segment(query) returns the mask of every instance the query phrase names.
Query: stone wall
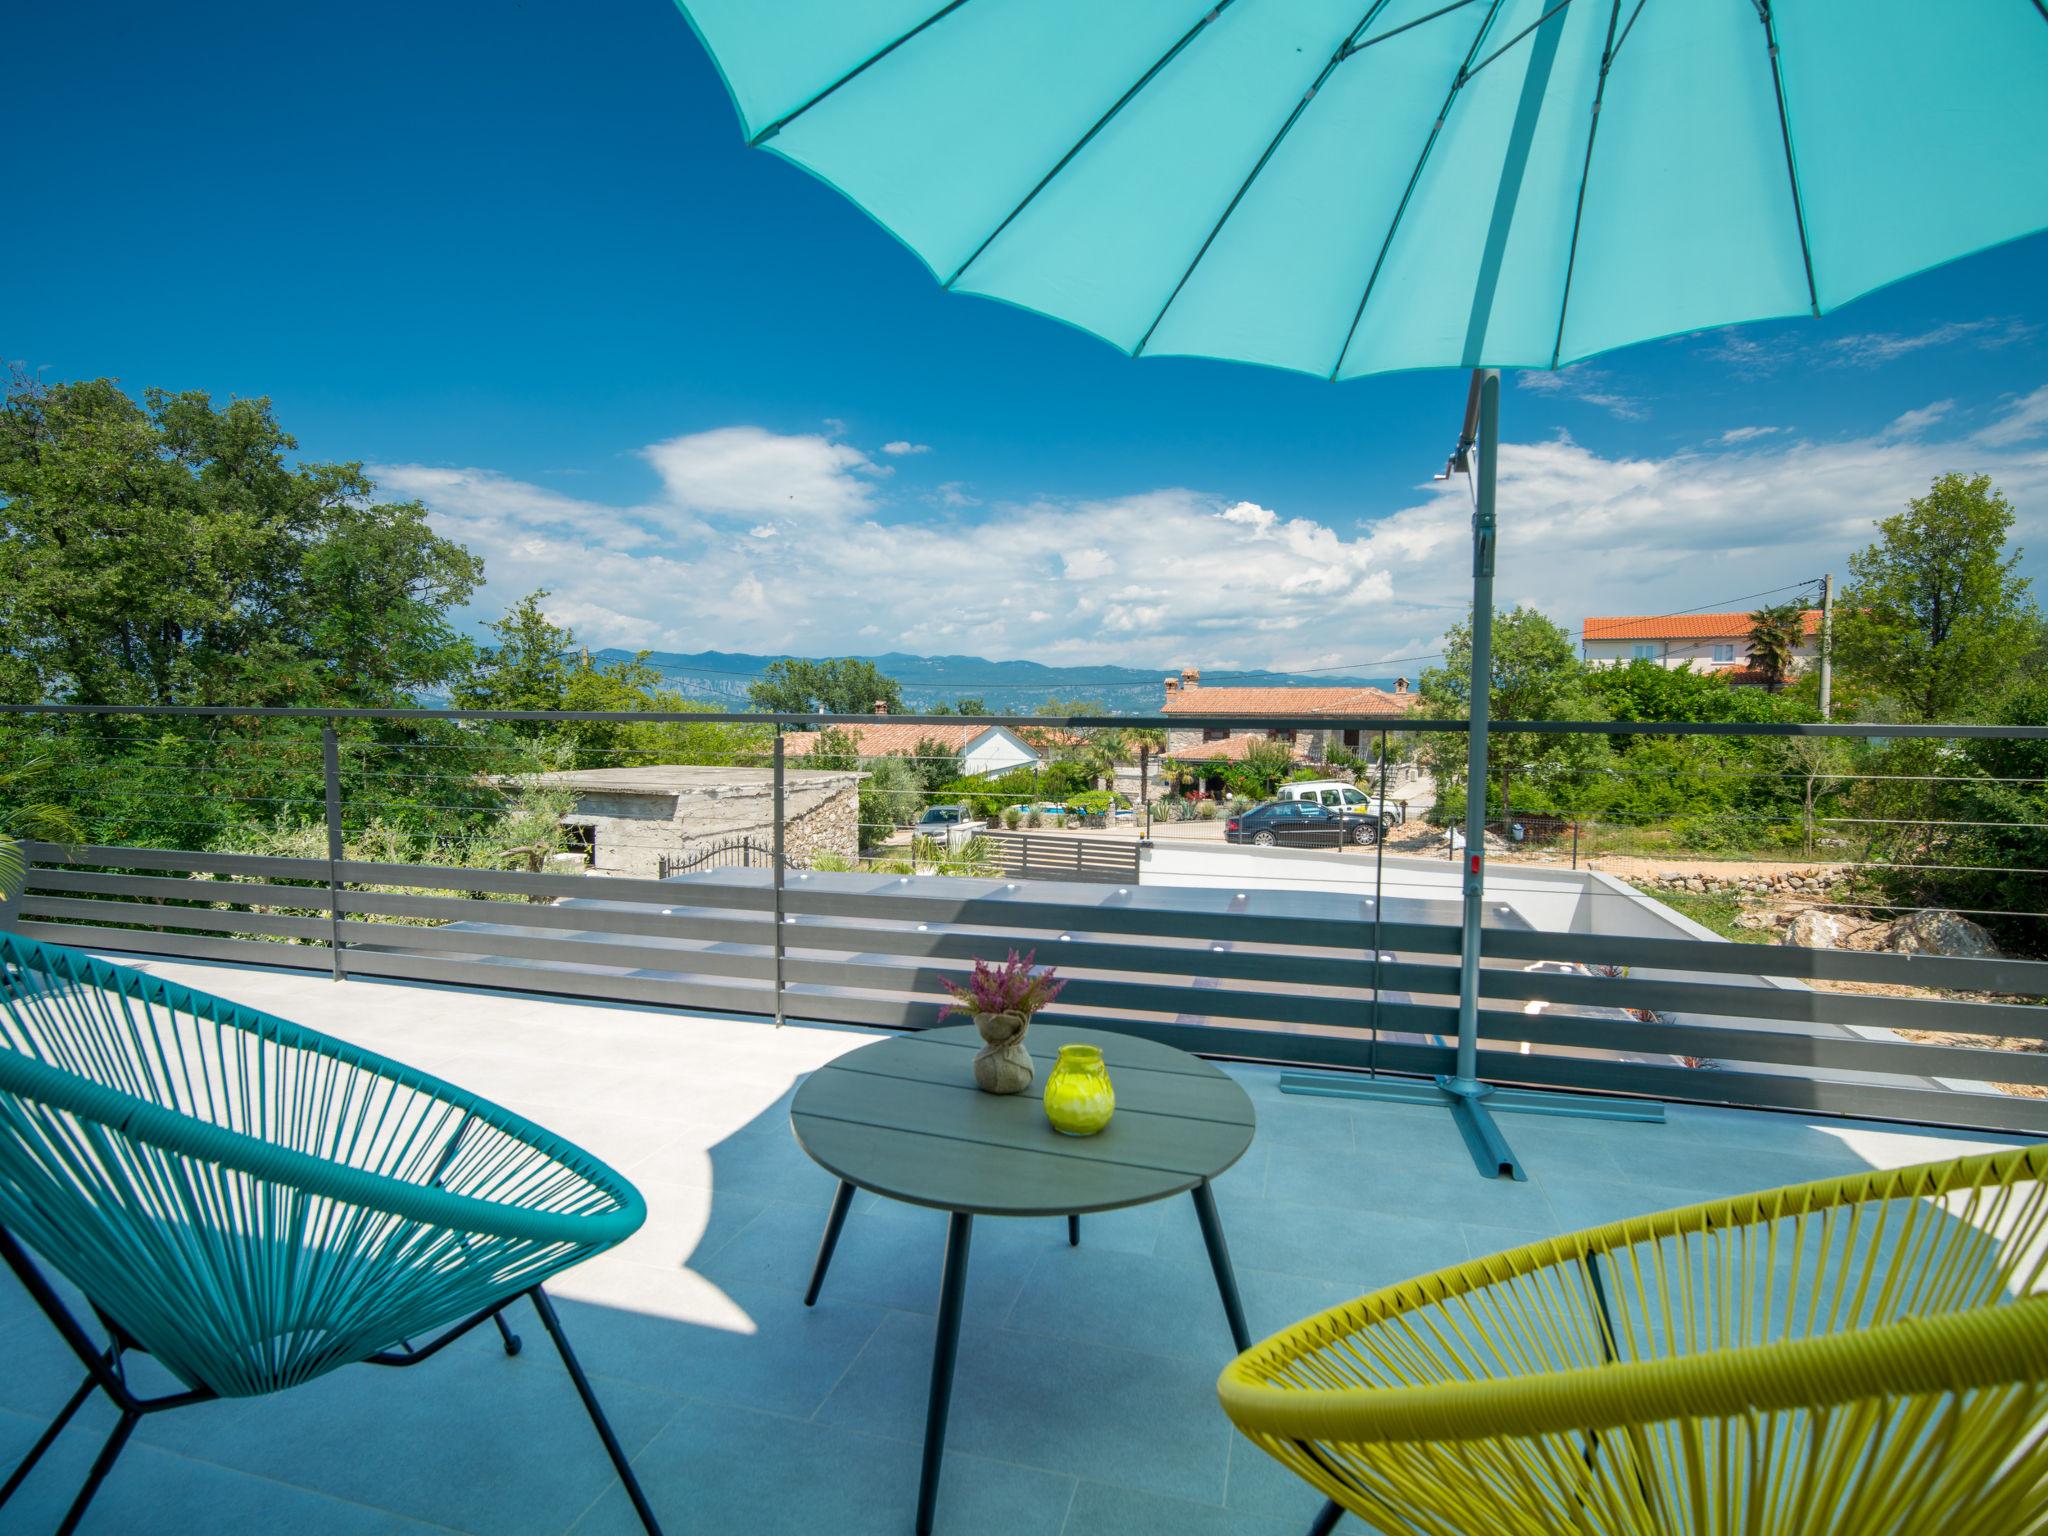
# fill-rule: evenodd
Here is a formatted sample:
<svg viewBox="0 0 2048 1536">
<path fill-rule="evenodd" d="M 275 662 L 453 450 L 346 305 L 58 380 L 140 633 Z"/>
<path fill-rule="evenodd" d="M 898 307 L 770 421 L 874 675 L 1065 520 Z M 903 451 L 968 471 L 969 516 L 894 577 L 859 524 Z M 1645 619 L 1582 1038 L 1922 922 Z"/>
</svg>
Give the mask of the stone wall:
<svg viewBox="0 0 2048 1536">
<path fill-rule="evenodd" d="M 590 831 L 593 873 L 645 878 L 657 876 L 663 856 L 680 860 L 724 842 L 745 838 L 768 850 L 774 838 L 774 798 L 768 770 L 739 768 L 718 782 L 694 784 L 675 791 L 608 788 L 577 791 L 575 808 L 564 822 Z M 790 769 L 785 786 L 785 853 L 796 863 L 807 864 L 820 853 L 858 857 L 858 773 Z"/>
<path fill-rule="evenodd" d="M 1759 897 L 1788 896 L 1821 897 L 1834 890 L 1842 879 L 1841 871 L 1831 869 L 1801 868 L 1767 873 L 1741 872 L 1727 874 L 1673 873 L 1638 879 L 1636 883 L 1649 889 L 1742 895 Z"/>
</svg>

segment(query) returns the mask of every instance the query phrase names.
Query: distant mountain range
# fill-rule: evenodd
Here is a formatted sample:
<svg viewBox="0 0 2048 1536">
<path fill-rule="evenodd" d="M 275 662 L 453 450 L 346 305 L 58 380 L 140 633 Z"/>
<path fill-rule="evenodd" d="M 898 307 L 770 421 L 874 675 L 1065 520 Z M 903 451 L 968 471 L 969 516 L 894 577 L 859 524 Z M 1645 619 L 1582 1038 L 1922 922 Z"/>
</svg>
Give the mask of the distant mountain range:
<svg viewBox="0 0 2048 1536">
<path fill-rule="evenodd" d="M 1098 703 L 1109 713 L 1156 713 L 1163 701 L 1162 681 L 1168 669 L 1109 666 L 1052 666 L 1024 660 L 993 660 L 973 655 L 924 656 L 893 652 L 862 657 L 899 682 L 907 707 L 919 711 L 941 703 L 954 706 L 961 697 L 981 697 L 991 713 L 1029 714 L 1045 702 L 1078 700 Z M 644 658 L 677 690 L 689 698 L 733 708 L 746 707 L 748 686 L 779 656 L 717 651 L 683 654 L 656 651 Z M 1390 689 L 1394 679 L 1320 674 L 1306 675 L 1260 670 L 1229 670 L 1204 675 L 1205 684 L 1245 686 L 1377 686 Z M 633 652 L 611 647 L 593 654 L 600 660 L 631 660 Z"/>
</svg>

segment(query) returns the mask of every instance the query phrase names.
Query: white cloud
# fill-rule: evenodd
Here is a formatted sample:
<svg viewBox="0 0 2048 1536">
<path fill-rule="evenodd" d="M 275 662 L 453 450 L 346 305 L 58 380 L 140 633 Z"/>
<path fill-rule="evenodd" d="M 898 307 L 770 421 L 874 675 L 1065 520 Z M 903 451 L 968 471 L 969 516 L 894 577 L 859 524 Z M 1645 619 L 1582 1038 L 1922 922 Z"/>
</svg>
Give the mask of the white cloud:
<svg viewBox="0 0 2048 1536">
<path fill-rule="evenodd" d="M 2033 551 L 2048 543 L 2048 451 L 1992 452 L 1979 445 L 1880 435 L 1832 443 L 1782 441 L 1733 452 L 1690 453 L 1663 459 L 1606 458 L 1571 443 L 1506 444 L 1499 476 L 1498 595 L 1502 606 L 1530 601 L 1573 630 L 1590 614 L 1676 612 L 1713 604 L 1748 608 L 1747 595 L 1844 570 L 1847 555 L 1871 541 L 1873 520 L 1897 510 L 1943 472 L 1964 467 L 1989 473 L 2021 511 L 2014 541 Z M 1467 585 L 1470 502 L 1462 480 L 1426 486 L 1427 499 L 1373 525 L 1367 556 L 1400 596 L 1382 620 L 1389 645 L 1423 627 L 1402 617 L 1429 602 L 1463 606 Z M 2041 431 L 2048 431 L 2048 389 L 2040 397 Z M 1444 619 L 1436 615 L 1427 632 L 1439 632 Z"/>
<path fill-rule="evenodd" d="M 758 517 L 768 515 L 835 518 L 869 511 L 873 490 L 855 474 L 871 474 L 880 468 L 856 448 L 818 435 L 780 435 L 757 426 L 733 426 L 677 437 L 648 447 L 642 452 L 661 477 L 669 502 L 679 509 L 714 516 Z"/>
<path fill-rule="evenodd" d="M 1995 350 L 2027 340 L 2037 333 L 2040 327 L 2011 318 L 1989 317 L 1974 320 L 1945 322 L 1922 331 L 1908 333 L 1868 332 L 1815 340 L 1786 332 L 1765 341 L 1736 328 L 1719 332 L 1708 355 L 1726 364 L 1739 378 L 1754 379 L 1770 376 L 1785 366 L 1875 368 L 1928 350 L 1960 346 L 1975 350 Z"/>
<path fill-rule="evenodd" d="M 1649 413 L 1642 401 L 1615 388 L 1609 372 L 1583 364 L 1575 364 L 1553 371 L 1525 370 L 1515 375 L 1520 388 L 1570 399 L 1605 410 L 1619 419 L 1640 420 Z"/>
<path fill-rule="evenodd" d="M 2039 439 L 2048 433 L 2048 385 L 2044 385 L 2012 402 L 1995 420 L 1974 435 L 1974 442 L 1993 447 L 2004 447 Z"/>
<path fill-rule="evenodd" d="M 2028 338 L 2036 328 L 2008 319 L 1980 319 L 1944 323 L 1916 333 L 1865 333 L 1836 338 L 1826 344 L 1823 353 L 1842 366 L 1876 366 L 1929 349 L 1967 343 L 1977 348 L 1994 349 Z"/>
<path fill-rule="evenodd" d="M 881 450 L 885 455 L 898 456 L 925 454 L 931 451 L 929 445 L 912 443 L 906 440 L 896 440 L 884 444 Z"/>
<path fill-rule="evenodd" d="M 1780 426 L 1748 426 L 1726 430 L 1716 440 L 1719 444 L 1732 446 L 1786 432 L 1788 428 Z"/>
<path fill-rule="evenodd" d="M 827 440 L 736 427 L 674 440 L 661 496 L 631 506 L 581 499 L 485 470 L 403 465 L 372 470 L 388 493 L 424 499 L 439 530 L 485 557 L 490 583 L 476 610 L 490 616 L 535 586 L 551 589 L 550 611 L 593 645 L 811 653 L 890 649 L 1153 666 L 1327 666 L 1386 659 L 1385 672 L 1417 673 L 1469 591 L 1469 498 L 1462 480 L 1419 483 L 1413 503 L 1370 523 L 1341 528 L 1250 501 L 1173 488 L 1122 496 L 933 509 L 913 494 L 888 503 L 848 450 Z M 1498 593 L 1503 605 L 1530 601 L 1574 629 L 1586 614 L 1690 610 L 1843 570 L 1846 554 L 1869 541 L 1872 524 L 1952 468 L 1988 471 L 2021 512 L 2016 541 L 2036 551 L 2048 545 L 2047 386 L 2021 398 L 1973 438 L 1931 439 L 1949 420 L 1925 408 L 1913 434 L 1888 428 L 1862 439 L 1816 444 L 1781 430 L 1750 432 L 1721 447 L 1663 458 L 1606 457 L 1566 439 L 1506 445 L 1501 456 Z M 750 501 L 763 511 L 735 518 L 727 509 Z"/>
<path fill-rule="evenodd" d="M 936 486 L 927 500 L 937 505 L 955 509 L 977 507 L 983 504 L 981 500 L 969 493 L 966 481 L 949 481 Z"/>
<path fill-rule="evenodd" d="M 1950 414 L 1956 405 L 1954 399 L 1945 399 L 1931 403 L 1927 406 L 1902 413 L 1883 429 L 1879 436 L 1889 439 L 1918 436 Z"/>
</svg>

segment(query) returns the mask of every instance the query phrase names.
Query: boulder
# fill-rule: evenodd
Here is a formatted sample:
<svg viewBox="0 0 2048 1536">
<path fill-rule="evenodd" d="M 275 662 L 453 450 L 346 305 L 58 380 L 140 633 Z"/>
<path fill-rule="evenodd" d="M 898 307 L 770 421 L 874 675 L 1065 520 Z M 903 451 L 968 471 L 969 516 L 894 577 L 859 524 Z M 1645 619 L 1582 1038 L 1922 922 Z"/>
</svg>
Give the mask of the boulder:
<svg viewBox="0 0 2048 1536">
<path fill-rule="evenodd" d="M 1792 946 L 1814 948 L 1828 948 L 1841 947 L 1852 926 L 1837 914 L 1809 908 L 1794 916 L 1784 934 L 1783 943 Z"/>
<path fill-rule="evenodd" d="M 1999 952 L 1986 929 L 1950 909 L 1929 909 L 1910 914 L 1897 920 L 1884 933 L 1882 947 L 1897 952 L 1973 958 L 1998 958 Z"/>
</svg>

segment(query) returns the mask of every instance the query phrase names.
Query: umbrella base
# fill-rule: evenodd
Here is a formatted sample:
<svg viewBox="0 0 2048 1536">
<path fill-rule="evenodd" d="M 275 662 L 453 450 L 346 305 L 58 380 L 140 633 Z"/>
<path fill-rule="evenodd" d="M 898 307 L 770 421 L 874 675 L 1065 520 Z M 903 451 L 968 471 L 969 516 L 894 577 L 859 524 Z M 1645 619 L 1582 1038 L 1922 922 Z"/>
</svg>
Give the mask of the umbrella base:
<svg viewBox="0 0 2048 1536">
<path fill-rule="evenodd" d="M 1664 1105 L 1654 1101 L 1503 1088 L 1441 1076 L 1429 1080 L 1370 1078 L 1341 1074 L 1284 1073 L 1280 1085 L 1285 1093 L 1445 1108 L 1450 1111 L 1482 1177 L 1522 1180 L 1527 1177 L 1492 1115 L 1496 1111 L 1569 1117 L 1664 1123 Z"/>
</svg>

